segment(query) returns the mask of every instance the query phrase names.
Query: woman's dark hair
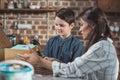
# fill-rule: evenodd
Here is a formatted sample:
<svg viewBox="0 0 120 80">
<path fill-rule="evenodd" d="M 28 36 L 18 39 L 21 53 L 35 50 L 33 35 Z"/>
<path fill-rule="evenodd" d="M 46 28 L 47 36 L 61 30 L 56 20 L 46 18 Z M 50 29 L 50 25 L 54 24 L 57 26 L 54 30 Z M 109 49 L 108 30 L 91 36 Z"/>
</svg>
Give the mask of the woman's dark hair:
<svg viewBox="0 0 120 80">
<path fill-rule="evenodd" d="M 73 23 L 75 23 L 75 14 L 71 9 L 67 8 L 62 8 L 56 12 L 56 16 L 70 24 Z"/>
<path fill-rule="evenodd" d="M 104 12 L 99 8 L 97 7 L 91 7 L 87 9 L 86 10 L 79 14 L 78 19 L 80 19 L 80 18 L 87 22 L 89 26 L 90 27 L 94 27 L 92 28 L 93 30 L 89 36 L 88 40 L 89 40 L 85 50 L 86 52 L 90 46 L 99 41 L 103 39 L 107 39 L 107 37 L 110 37 L 111 39 L 111 35 L 107 20 L 107 19 Z"/>
</svg>

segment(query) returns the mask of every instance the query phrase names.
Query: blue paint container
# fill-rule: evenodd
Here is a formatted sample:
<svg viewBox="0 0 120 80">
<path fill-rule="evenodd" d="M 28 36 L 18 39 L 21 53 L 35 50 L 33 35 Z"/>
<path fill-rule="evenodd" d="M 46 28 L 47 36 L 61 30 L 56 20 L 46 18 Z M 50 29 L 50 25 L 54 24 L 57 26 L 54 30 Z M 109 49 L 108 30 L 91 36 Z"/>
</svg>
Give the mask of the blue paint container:
<svg viewBox="0 0 120 80">
<path fill-rule="evenodd" d="M 32 65 L 27 62 L 19 60 L 9 60 L 7 61 L 1 62 L 0 65 L 0 80 L 32 80 L 32 77 L 34 73 L 34 69 Z"/>
</svg>

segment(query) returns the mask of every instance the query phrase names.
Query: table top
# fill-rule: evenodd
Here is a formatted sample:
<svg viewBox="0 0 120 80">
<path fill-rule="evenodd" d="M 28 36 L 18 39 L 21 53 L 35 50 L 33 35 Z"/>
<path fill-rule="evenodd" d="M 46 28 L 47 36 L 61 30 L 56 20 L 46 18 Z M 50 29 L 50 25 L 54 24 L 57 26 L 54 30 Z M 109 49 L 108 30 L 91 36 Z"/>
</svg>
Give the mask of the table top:
<svg viewBox="0 0 120 80">
<path fill-rule="evenodd" d="M 55 77 L 52 75 L 44 75 L 36 74 L 33 76 L 33 80 L 83 80 L 79 78 L 67 78 L 59 77 Z"/>
<path fill-rule="evenodd" d="M 52 72 L 44 68 L 39 68 L 41 67 L 37 66 L 35 68 L 35 75 L 33 76 L 33 80 L 84 80 L 80 78 L 68 78 L 58 77 L 54 77 Z"/>
</svg>

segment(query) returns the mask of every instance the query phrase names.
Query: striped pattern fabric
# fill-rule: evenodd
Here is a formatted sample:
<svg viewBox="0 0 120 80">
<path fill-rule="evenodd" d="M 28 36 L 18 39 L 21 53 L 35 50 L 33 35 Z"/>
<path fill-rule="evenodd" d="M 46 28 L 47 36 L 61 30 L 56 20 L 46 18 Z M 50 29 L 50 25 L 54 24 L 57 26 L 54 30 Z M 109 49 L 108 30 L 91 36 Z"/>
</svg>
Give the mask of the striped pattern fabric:
<svg viewBox="0 0 120 80">
<path fill-rule="evenodd" d="M 110 40 L 101 40 L 90 47 L 87 52 L 80 57 L 78 57 L 72 62 L 65 64 L 66 63 L 62 63 L 55 61 L 52 63 L 53 73 L 54 76 L 67 77 L 79 77 L 83 79 L 81 80 L 117 80 L 119 67 L 119 64 L 115 48 L 111 42 Z"/>
</svg>

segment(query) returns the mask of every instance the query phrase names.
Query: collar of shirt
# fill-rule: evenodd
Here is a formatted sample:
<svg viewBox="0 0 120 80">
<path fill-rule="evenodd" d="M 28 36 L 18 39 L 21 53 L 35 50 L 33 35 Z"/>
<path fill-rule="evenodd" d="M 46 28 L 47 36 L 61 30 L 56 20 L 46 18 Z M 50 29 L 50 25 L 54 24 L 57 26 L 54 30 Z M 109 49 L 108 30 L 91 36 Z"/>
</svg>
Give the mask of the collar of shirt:
<svg viewBox="0 0 120 80">
<path fill-rule="evenodd" d="M 60 42 L 61 41 L 65 41 L 73 37 L 72 36 L 71 34 L 69 37 L 68 35 L 68 37 L 64 39 L 60 36 L 59 37 Z"/>
</svg>

